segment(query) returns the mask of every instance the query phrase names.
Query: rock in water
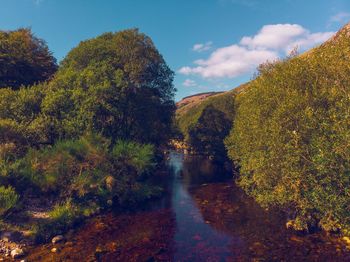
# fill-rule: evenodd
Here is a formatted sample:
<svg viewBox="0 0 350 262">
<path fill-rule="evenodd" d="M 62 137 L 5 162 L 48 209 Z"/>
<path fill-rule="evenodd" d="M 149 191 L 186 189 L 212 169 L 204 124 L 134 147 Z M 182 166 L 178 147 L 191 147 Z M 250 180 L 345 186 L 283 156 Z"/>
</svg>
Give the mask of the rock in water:
<svg viewBox="0 0 350 262">
<path fill-rule="evenodd" d="M 55 244 L 60 242 L 64 240 L 64 237 L 61 235 L 57 235 L 59 236 L 55 236 L 52 240 L 52 243 Z"/>
<path fill-rule="evenodd" d="M 24 251 L 23 250 L 19 248 L 16 248 L 12 250 L 11 253 L 11 257 L 15 259 L 18 258 L 22 257 L 24 255 Z"/>
</svg>

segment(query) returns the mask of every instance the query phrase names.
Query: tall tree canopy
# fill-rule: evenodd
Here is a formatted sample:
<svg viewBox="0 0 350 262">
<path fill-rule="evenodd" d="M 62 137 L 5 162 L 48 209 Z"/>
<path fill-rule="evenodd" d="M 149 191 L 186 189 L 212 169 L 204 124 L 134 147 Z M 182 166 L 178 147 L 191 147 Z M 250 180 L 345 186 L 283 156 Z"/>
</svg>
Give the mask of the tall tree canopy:
<svg viewBox="0 0 350 262">
<path fill-rule="evenodd" d="M 175 107 L 173 99 L 175 90 L 173 83 L 173 73 L 169 68 L 149 37 L 135 29 L 112 33 L 107 33 L 95 38 L 82 42 L 68 54 L 50 85 L 48 93 L 43 102 L 43 114 L 50 117 L 55 131 L 51 136 L 62 138 L 78 136 L 85 131 L 99 132 L 113 140 L 120 139 L 151 143 L 157 144 L 165 140 L 170 133 L 171 124 Z"/>
<path fill-rule="evenodd" d="M 0 31 L 0 88 L 5 87 L 9 87 L 16 89 L 23 85 L 27 86 L 39 82 L 47 80 L 56 72 L 57 68 L 56 60 L 46 45 L 45 41 L 34 36 L 30 29 L 19 29 L 14 31 Z"/>
</svg>

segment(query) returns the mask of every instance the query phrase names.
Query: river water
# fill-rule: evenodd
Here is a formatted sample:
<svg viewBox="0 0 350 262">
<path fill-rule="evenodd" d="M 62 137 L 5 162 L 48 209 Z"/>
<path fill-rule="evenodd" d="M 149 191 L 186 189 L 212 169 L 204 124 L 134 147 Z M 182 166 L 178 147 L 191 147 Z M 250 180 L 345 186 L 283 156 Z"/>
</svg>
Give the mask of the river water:
<svg viewBox="0 0 350 262">
<path fill-rule="evenodd" d="M 274 210 L 265 210 L 260 207 L 234 184 L 229 171 L 205 158 L 184 155 L 176 152 L 171 152 L 169 156 L 168 167 L 163 173 L 163 179 L 167 180 L 167 193 L 161 200 L 155 201 L 136 211 L 125 214 L 106 214 L 91 220 L 80 229 L 67 235 L 67 242 L 57 245 L 58 251 L 53 254 L 50 250 L 54 247 L 50 244 L 38 247 L 31 251 L 27 261 L 350 261 L 350 254 L 348 249 L 340 238 L 322 233 L 317 233 L 306 235 L 297 234 L 285 228 L 285 218 L 282 212 Z"/>
</svg>

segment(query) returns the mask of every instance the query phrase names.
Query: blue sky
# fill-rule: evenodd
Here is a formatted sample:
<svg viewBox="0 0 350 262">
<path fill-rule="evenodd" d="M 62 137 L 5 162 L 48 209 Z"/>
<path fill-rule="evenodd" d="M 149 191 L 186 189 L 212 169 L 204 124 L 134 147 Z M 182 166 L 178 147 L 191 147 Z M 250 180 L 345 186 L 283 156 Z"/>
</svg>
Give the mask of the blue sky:
<svg viewBox="0 0 350 262">
<path fill-rule="evenodd" d="M 185 96 L 201 92 L 229 90 L 250 79 L 257 65 L 263 61 L 285 56 L 294 46 L 298 46 L 300 52 L 320 43 L 329 37 L 343 25 L 350 21 L 350 0 L 113 0 L 0 0 L 0 30 L 11 30 L 20 27 L 30 27 L 37 36 L 46 40 L 55 57 L 60 60 L 81 41 L 98 35 L 104 32 L 136 27 L 151 37 L 172 70 L 176 72 L 175 85 L 178 89 L 176 101 Z"/>
</svg>

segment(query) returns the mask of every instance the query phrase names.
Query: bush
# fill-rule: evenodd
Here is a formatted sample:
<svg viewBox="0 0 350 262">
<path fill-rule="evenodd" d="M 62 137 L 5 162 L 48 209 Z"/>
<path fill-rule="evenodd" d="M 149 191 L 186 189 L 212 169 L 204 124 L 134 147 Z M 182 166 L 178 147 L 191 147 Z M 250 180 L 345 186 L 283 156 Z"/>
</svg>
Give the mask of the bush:
<svg viewBox="0 0 350 262">
<path fill-rule="evenodd" d="M 0 138 L 1 144 L 6 143 L 14 143 L 20 153 L 19 155 L 24 155 L 29 146 L 36 146 L 36 147 L 49 142 L 49 128 L 50 124 L 45 117 L 41 115 L 41 103 L 44 96 L 45 83 L 27 88 L 22 88 L 16 91 L 6 88 L 0 89 Z"/>
<path fill-rule="evenodd" d="M 227 118 L 227 116 L 222 112 L 209 105 L 203 110 L 202 114 L 195 125 L 189 129 L 189 137 L 188 142 L 197 153 L 200 153 L 205 155 L 212 156 L 217 160 L 223 160 L 227 159 L 227 154 L 224 143 L 224 138 L 228 135 L 230 130 L 232 126 L 232 119 Z"/>
<path fill-rule="evenodd" d="M 223 140 L 228 135 L 232 125 L 234 114 L 234 99 L 238 91 L 235 90 L 211 96 L 198 103 L 189 104 L 178 109 L 176 119 L 177 124 L 187 145 L 189 145 L 194 152 L 213 157 L 216 160 L 222 161 L 227 160 L 227 154 Z M 243 85 L 236 89 L 238 90 L 245 87 Z"/>
<path fill-rule="evenodd" d="M 36 226 L 35 231 L 36 240 L 38 241 L 47 240 L 55 235 L 62 234 L 74 226 L 81 222 L 84 216 L 85 209 L 74 203 L 71 199 L 67 199 L 66 201 L 60 204 L 55 205 L 53 209 L 49 213 L 49 219 L 40 224 Z"/>
<path fill-rule="evenodd" d="M 129 207 L 146 200 L 154 196 L 158 196 L 161 191 L 160 188 L 149 182 L 150 175 L 149 177 L 150 172 L 154 170 L 155 163 L 154 160 L 154 147 L 151 145 L 142 145 L 137 143 L 126 141 L 118 141 L 113 148 L 111 153 L 114 165 L 117 171 L 114 177 L 116 181 L 113 187 L 113 200 L 117 205 L 125 207 L 129 206 Z"/>
<path fill-rule="evenodd" d="M 113 157 L 116 161 L 124 166 L 132 166 L 140 174 L 148 170 L 153 167 L 154 163 L 154 147 L 149 144 L 143 145 L 133 142 L 123 141 L 119 140 L 121 141 L 117 141 L 116 145 L 113 147 L 112 154 Z"/>
<path fill-rule="evenodd" d="M 5 215 L 9 210 L 15 207 L 19 199 L 19 197 L 18 195 L 12 187 L 8 187 L 0 186 L 0 217 Z"/>
<path fill-rule="evenodd" d="M 301 56 L 262 66 L 258 77 L 250 83 L 250 87 L 236 98 L 236 115 L 233 128 L 229 137 L 226 141 L 230 157 L 241 166 L 238 183 L 263 206 L 280 206 L 293 209 L 297 212 L 294 223 L 299 228 L 307 228 L 317 225 L 329 230 L 339 228 L 346 229 L 350 227 L 350 200 L 349 196 L 350 180 L 350 96 L 350 70 L 349 65 L 350 39 L 346 36 L 338 38 Z"/>
<path fill-rule="evenodd" d="M 211 107 L 218 111 L 222 112 L 226 118 L 232 121 L 234 114 L 234 98 L 236 95 L 236 91 L 231 91 L 209 97 L 197 104 L 194 104 L 191 108 L 190 105 L 184 106 L 177 110 L 176 121 L 179 128 L 184 137 L 186 142 L 190 141 L 189 140 L 189 132 L 198 122 L 202 115 L 204 110 L 208 107 Z"/>
<path fill-rule="evenodd" d="M 81 197 L 90 193 L 98 193 L 103 182 L 104 176 L 110 172 L 108 151 L 109 141 L 97 135 L 91 135 L 75 140 L 60 141 L 52 147 L 48 147 L 40 150 L 31 149 L 21 162 L 20 168 L 19 172 L 30 181 L 39 189 L 45 193 L 55 193 L 62 197 L 72 197 L 77 195 Z"/>
<path fill-rule="evenodd" d="M 71 199 L 82 204 L 92 201 L 96 202 L 99 206 L 103 207 L 107 205 L 108 200 L 114 200 L 116 205 L 124 206 L 128 203 L 135 204 L 152 196 L 158 194 L 159 190 L 148 182 L 150 172 L 154 166 L 154 150 L 152 145 L 142 145 L 134 142 L 118 141 L 110 152 L 109 148 L 111 142 L 99 135 L 88 135 L 76 140 L 72 140 L 60 141 L 53 146 L 38 150 L 31 149 L 23 159 L 16 162 L 14 166 L 18 168 L 13 173 L 18 173 L 18 176 L 23 178 L 27 189 L 32 187 L 36 188 L 35 192 L 49 196 L 56 195 L 58 196 L 57 200 Z"/>
</svg>

